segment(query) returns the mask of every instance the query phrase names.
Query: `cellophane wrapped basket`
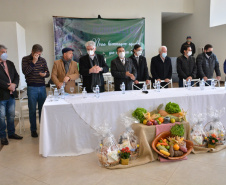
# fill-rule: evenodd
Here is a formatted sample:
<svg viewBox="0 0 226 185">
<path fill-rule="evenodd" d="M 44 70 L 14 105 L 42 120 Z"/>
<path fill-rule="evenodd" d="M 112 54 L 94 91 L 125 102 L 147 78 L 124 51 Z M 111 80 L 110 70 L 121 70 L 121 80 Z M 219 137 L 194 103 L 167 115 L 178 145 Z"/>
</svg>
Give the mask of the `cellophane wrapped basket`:
<svg viewBox="0 0 226 185">
<path fill-rule="evenodd" d="M 207 137 L 210 136 L 212 135 L 210 134 L 215 134 L 218 140 L 219 141 L 215 144 L 220 145 L 225 144 L 225 128 L 220 119 L 225 112 L 225 108 L 224 106 L 221 110 L 217 110 L 212 107 L 210 107 L 208 111 L 209 120 L 212 120 L 206 124 L 204 128 L 204 132 L 205 131 Z"/>
<path fill-rule="evenodd" d="M 125 130 L 120 136 L 118 141 L 118 145 L 120 150 L 123 148 L 128 147 L 130 150 L 131 151 L 130 160 L 136 160 L 139 155 L 139 144 L 138 137 L 134 134 L 134 130 L 131 128 L 131 124 L 138 122 L 136 120 L 136 119 L 130 117 L 124 116 L 126 115 L 121 115 L 121 121 L 124 126 L 125 126 Z"/>
<path fill-rule="evenodd" d="M 119 154 L 119 150 L 118 145 L 115 138 L 111 132 L 111 129 L 109 125 L 105 123 L 103 126 L 94 129 L 97 131 L 97 132 L 100 138 L 99 139 L 99 145 L 96 150 L 96 153 L 98 157 L 99 163 L 101 166 L 106 167 L 114 166 L 118 164 L 119 164 L 120 159 Z"/>
<path fill-rule="evenodd" d="M 193 125 L 191 129 L 191 139 L 194 145 L 194 146 L 205 147 L 206 147 L 206 143 L 207 144 L 205 139 L 206 135 L 204 131 L 203 123 L 205 118 L 205 115 L 207 114 L 199 113 L 198 114 L 194 114 L 193 117 Z"/>
</svg>

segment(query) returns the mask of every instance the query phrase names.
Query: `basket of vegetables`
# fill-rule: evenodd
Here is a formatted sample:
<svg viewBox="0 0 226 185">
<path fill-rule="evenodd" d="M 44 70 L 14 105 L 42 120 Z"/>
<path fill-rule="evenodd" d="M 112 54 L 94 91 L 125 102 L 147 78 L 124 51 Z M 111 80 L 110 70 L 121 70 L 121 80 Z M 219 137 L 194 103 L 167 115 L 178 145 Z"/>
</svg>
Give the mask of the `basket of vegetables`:
<svg viewBox="0 0 226 185">
<path fill-rule="evenodd" d="M 182 123 L 181 125 L 175 125 L 175 126 L 171 128 L 171 131 L 163 132 L 156 136 L 152 143 L 152 148 L 160 155 L 165 158 L 167 158 L 171 160 L 176 160 L 181 159 L 190 154 L 193 147 L 193 142 L 189 140 L 185 140 L 183 136 L 184 134 L 182 127 Z"/>
</svg>

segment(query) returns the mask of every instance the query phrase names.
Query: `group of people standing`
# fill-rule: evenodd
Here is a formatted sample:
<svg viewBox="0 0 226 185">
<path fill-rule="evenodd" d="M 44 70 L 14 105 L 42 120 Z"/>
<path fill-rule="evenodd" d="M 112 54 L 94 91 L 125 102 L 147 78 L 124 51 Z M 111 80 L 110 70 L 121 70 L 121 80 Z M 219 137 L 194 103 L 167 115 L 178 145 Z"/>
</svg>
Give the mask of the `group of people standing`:
<svg viewBox="0 0 226 185">
<path fill-rule="evenodd" d="M 120 85 L 124 82 L 126 90 L 132 90 L 132 83 L 141 88 L 142 86 L 141 81 L 147 84 L 156 80 L 161 82 L 164 85 L 169 82 L 172 77 L 172 66 L 170 57 L 167 56 L 167 47 L 162 45 L 159 49 L 159 54 L 151 59 L 151 64 L 150 66 L 152 78 L 149 75 L 146 58 L 142 54 L 142 47 L 137 43 L 133 48 L 133 54 L 128 58 L 125 57 L 125 48 L 121 46 L 117 47 L 117 57 L 111 61 L 111 73 L 114 78 L 114 91 L 120 91 Z M 62 58 L 54 62 L 51 75 L 51 79 L 59 90 L 65 84 L 65 91 L 70 93 L 70 87 L 75 87 L 75 81 L 81 74 L 83 81 L 83 87 L 86 87 L 87 92 L 93 92 L 92 90 L 97 84 L 100 88 L 100 92 L 105 92 L 103 73 L 109 72 L 109 68 L 105 61 L 104 56 L 96 53 L 96 43 L 92 41 L 88 41 L 85 45 L 88 54 L 81 57 L 79 61 L 79 71 L 78 69 L 77 62 L 73 61 L 73 48 L 66 48 L 62 49 Z M 30 128 L 32 137 L 38 137 L 36 122 L 36 108 L 38 103 L 39 117 L 40 120 L 42 108 L 46 98 L 46 93 L 45 78 L 49 78 L 50 74 L 46 61 L 42 56 L 43 49 L 41 45 L 35 44 L 32 48 L 31 54 L 22 58 L 22 71 L 25 75 L 27 86 Z M 4 45 L 0 45 L 0 131 L 1 145 L 7 145 L 8 141 L 6 135 L 6 126 L 8 133 L 8 138 L 13 139 L 20 139 L 24 138 L 15 133 L 14 119 L 15 117 L 15 97 L 17 97 L 16 89 L 19 83 L 19 76 L 13 63 L 7 59 L 7 49 Z M 187 37 L 187 42 L 182 45 L 181 49 L 182 55 L 177 58 L 177 69 L 179 80 L 179 87 L 183 87 L 183 79 L 190 80 L 197 78 L 201 78 L 208 82 L 208 79 L 212 78 L 215 70 L 218 81 L 220 80 L 221 72 L 220 74 L 219 63 L 215 54 L 213 54 L 213 47 L 208 43 L 204 48 L 204 52 L 198 55 L 196 59 L 194 58 L 195 48 L 191 41 L 191 37 Z M 5 119 L 7 119 L 7 125 Z"/>
</svg>

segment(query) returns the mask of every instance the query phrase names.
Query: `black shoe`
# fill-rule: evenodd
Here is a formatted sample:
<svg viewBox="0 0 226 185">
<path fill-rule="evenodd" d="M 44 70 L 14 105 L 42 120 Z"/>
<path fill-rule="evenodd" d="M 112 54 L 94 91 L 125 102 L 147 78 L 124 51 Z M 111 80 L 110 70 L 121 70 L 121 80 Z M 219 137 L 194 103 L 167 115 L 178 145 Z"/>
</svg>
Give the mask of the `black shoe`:
<svg viewBox="0 0 226 185">
<path fill-rule="evenodd" d="M 19 140 L 23 139 L 23 137 L 16 134 L 14 134 L 7 137 L 10 139 L 14 139 Z"/>
<path fill-rule="evenodd" d="M 1 144 L 4 145 L 8 145 L 9 144 L 7 138 L 1 138 Z"/>
<path fill-rule="evenodd" d="M 35 138 L 39 136 L 38 135 L 36 131 L 32 131 L 31 134 L 31 136 Z"/>
</svg>

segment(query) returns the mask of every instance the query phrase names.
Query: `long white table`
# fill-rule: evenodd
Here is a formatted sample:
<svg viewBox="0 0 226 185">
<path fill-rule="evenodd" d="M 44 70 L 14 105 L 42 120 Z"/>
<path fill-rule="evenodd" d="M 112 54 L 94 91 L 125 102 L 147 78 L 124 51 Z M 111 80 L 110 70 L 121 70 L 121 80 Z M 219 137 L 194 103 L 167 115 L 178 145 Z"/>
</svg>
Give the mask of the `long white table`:
<svg viewBox="0 0 226 185">
<path fill-rule="evenodd" d="M 165 106 L 169 101 L 177 103 L 186 111 L 188 111 L 188 121 L 192 122 L 192 115 L 195 113 L 201 113 L 206 112 L 208 107 L 212 106 L 217 109 L 220 109 L 225 106 L 226 100 L 226 90 L 223 88 L 210 89 L 210 87 L 206 87 L 205 91 L 201 91 L 198 87 L 194 87 L 190 90 L 182 88 L 163 89 L 159 92 L 150 89 L 148 94 L 145 94 L 140 91 L 126 91 L 125 95 L 120 92 L 109 92 L 101 93 L 99 98 L 95 98 L 93 94 L 88 94 L 88 98 L 82 98 L 82 94 L 77 94 L 73 96 L 68 95 L 64 100 L 54 101 L 50 102 L 48 98 L 43 106 L 40 129 L 40 136 L 39 153 L 45 157 L 50 156 L 75 156 L 92 152 L 98 145 L 98 138 L 95 134 L 95 128 L 102 125 L 104 121 L 107 121 L 112 128 L 113 133 L 117 139 L 124 130 L 124 126 L 121 122 L 120 115 L 122 114 L 131 115 L 132 111 L 139 107 L 143 107 L 150 111 L 156 108 L 159 104 L 163 103 Z M 226 125 L 226 113 L 221 119 L 225 127 Z"/>
</svg>

